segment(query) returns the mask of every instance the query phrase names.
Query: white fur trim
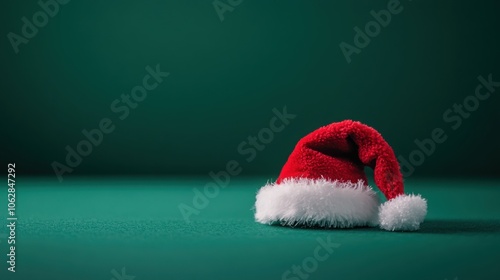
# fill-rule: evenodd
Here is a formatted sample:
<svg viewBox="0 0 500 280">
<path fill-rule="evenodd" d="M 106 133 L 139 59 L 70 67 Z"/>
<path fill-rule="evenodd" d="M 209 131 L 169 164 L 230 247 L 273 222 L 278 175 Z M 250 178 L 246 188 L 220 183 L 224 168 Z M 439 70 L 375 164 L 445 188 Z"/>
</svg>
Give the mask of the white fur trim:
<svg viewBox="0 0 500 280">
<path fill-rule="evenodd" d="M 418 230 L 427 213 L 427 201 L 419 195 L 401 195 L 381 204 L 379 211 L 379 223 L 381 228 L 390 231 L 413 231 Z"/>
<path fill-rule="evenodd" d="M 257 222 L 265 224 L 273 224 L 277 223 L 289 226 L 313 226 L 343 228 L 376 224 L 379 202 L 378 198 L 375 192 L 361 180 L 357 183 L 333 181 L 325 179 L 311 179 L 301 178 L 299 179 L 286 179 L 278 184 L 267 184 L 257 192 L 255 207 L 255 218 Z"/>
</svg>

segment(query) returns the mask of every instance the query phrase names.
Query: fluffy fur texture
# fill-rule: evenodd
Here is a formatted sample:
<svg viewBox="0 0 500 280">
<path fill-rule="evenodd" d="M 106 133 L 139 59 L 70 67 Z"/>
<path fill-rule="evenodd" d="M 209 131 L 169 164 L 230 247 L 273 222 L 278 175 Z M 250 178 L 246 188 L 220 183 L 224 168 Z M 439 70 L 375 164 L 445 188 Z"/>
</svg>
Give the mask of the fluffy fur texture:
<svg viewBox="0 0 500 280">
<path fill-rule="evenodd" d="M 286 179 L 277 184 L 267 184 L 258 191 L 255 206 L 255 220 L 264 224 L 278 224 L 290 226 L 312 226 L 344 228 L 377 224 L 377 217 L 379 201 L 375 192 L 361 181 L 356 183 L 333 181 L 325 179 L 313 179 L 300 178 L 296 179 Z"/>
<path fill-rule="evenodd" d="M 289 178 L 304 178 L 317 179 L 324 178 L 332 180 L 356 182 L 360 180 L 368 182 L 363 167 L 368 166 L 374 169 L 374 182 L 388 200 L 404 193 L 403 180 L 397 159 L 391 147 L 375 129 L 356 121 L 346 120 L 324 126 L 308 134 L 299 141 L 283 167 L 276 183 Z"/>
<path fill-rule="evenodd" d="M 381 205 L 379 211 L 379 223 L 381 228 L 390 231 L 413 231 L 418 230 L 427 213 L 427 202 L 419 195 L 401 195 L 388 201 Z"/>
<path fill-rule="evenodd" d="M 356 121 L 346 120 L 324 126 L 303 137 L 297 144 L 282 169 L 276 182 L 262 187 L 257 194 L 255 219 L 261 223 L 270 224 L 277 223 L 290 226 L 298 225 L 343 228 L 379 224 L 381 228 L 391 231 L 406 231 L 417 230 L 424 219 L 427 211 L 427 202 L 420 196 L 404 194 L 403 178 L 398 161 L 391 147 L 375 129 Z M 378 198 L 372 189 L 363 183 L 367 181 L 364 166 L 374 168 L 374 182 L 388 201 L 379 207 Z"/>
</svg>

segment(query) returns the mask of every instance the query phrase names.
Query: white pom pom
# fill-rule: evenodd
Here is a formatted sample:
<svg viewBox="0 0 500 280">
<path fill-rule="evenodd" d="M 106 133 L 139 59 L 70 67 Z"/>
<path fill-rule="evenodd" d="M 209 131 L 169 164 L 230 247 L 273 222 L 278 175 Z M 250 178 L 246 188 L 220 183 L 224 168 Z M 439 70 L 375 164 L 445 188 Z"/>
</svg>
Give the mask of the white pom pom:
<svg viewBox="0 0 500 280">
<path fill-rule="evenodd" d="M 386 202 L 379 207 L 379 224 L 381 228 L 390 231 L 413 231 L 418 230 L 427 213 L 427 201 L 419 195 L 415 195 L 401 195 Z"/>
</svg>

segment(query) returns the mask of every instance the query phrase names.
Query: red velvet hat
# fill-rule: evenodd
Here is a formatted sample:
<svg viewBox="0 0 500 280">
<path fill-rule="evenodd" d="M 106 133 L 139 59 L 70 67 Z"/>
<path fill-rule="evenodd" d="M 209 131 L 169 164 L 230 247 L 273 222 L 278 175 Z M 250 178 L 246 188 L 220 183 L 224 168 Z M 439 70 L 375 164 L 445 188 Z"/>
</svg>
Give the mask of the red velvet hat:
<svg viewBox="0 0 500 280">
<path fill-rule="evenodd" d="M 275 183 L 269 183 L 260 189 L 257 195 L 255 217 L 258 222 L 269 224 L 277 223 L 293 226 L 300 225 L 344 228 L 349 227 L 378 225 L 385 230 L 417 230 L 424 219 L 427 211 L 427 202 L 419 195 L 405 195 L 402 175 L 399 169 L 399 164 L 391 147 L 375 129 L 356 121 L 346 120 L 319 128 L 300 140 L 285 164 L 280 175 Z M 378 188 L 388 200 L 381 205 L 376 194 L 368 184 L 364 169 L 365 165 L 374 169 L 374 181 Z"/>
</svg>

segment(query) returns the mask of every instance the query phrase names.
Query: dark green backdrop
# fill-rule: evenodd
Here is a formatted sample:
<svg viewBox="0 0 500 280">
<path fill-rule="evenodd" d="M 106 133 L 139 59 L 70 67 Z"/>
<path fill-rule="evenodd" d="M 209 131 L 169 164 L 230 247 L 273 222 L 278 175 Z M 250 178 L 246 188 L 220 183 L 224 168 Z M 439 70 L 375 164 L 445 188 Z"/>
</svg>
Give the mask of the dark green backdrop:
<svg viewBox="0 0 500 280">
<path fill-rule="evenodd" d="M 354 45 L 355 26 L 363 28 L 373 18 L 369 11 L 387 9 L 387 1 L 245 1 L 224 13 L 222 22 L 211 1 L 73 1 L 59 6 L 59 10 L 16 54 L 9 40 L 9 31 L 21 35 L 24 16 L 30 20 L 41 8 L 36 1 L 5 0 L 0 10 L 1 50 L 1 163 L 17 162 L 17 173 L 54 175 L 52 162 L 65 163 L 66 146 L 75 147 L 84 137 L 81 131 L 97 128 L 101 119 L 109 118 L 116 127 L 73 171 L 74 175 L 101 174 L 205 175 L 212 170 L 222 170 L 230 159 L 242 162 L 244 175 L 277 174 L 299 138 L 320 126 L 344 119 L 360 120 L 378 129 L 399 155 L 407 158 L 416 147 L 414 140 L 430 137 L 432 129 L 441 127 L 449 138 L 437 147 L 415 171 L 415 175 L 470 175 L 493 176 L 498 174 L 498 157 L 500 87 L 454 130 L 443 118 L 443 113 L 475 92 L 479 74 L 500 82 L 499 1 L 401 1 L 402 11 L 391 18 L 391 22 L 359 53 L 351 56 L 351 64 L 346 61 L 339 46 L 342 41 Z M 122 120 L 109 108 L 112 102 L 141 83 L 148 65 L 157 66 L 171 74 Z M 280 110 L 285 106 L 296 117 L 250 162 L 236 149 L 240 143 L 269 125 L 275 107 Z"/>
</svg>

